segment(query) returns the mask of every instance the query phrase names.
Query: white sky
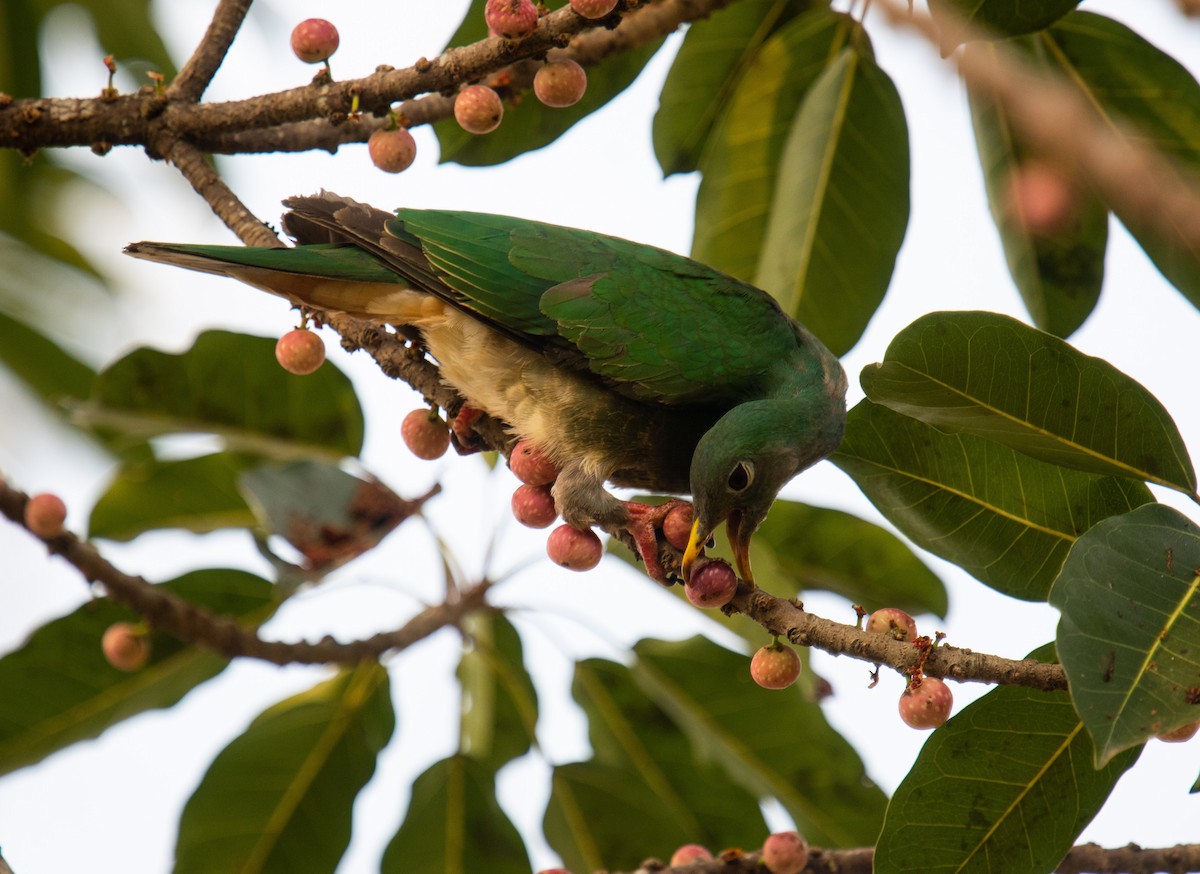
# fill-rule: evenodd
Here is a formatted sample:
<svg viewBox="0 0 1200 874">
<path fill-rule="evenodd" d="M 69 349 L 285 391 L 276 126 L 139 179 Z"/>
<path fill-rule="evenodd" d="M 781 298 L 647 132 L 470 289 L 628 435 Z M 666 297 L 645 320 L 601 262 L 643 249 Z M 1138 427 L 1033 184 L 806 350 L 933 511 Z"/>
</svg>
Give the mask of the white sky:
<svg viewBox="0 0 1200 874">
<path fill-rule="evenodd" d="M 376 172 L 361 145 L 345 147 L 339 155 L 257 156 L 222 163 L 233 186 L 260 218 L 276 219 L 281 197 L 326 188 L 387 208 L 403 205 L 503 212 L 608 232 L 687 253 L 696 178 L 661 179 L 650 149 L 650 123 L 672 51 L 663 50 L 632 89 L 549 148 L 490 171 L 437 166 L 433 134 L 417 129 L 418 162 L 399 177 Z M 17 874 L 42 871 L 145 872 L 169 870 L 178 812 L 214 755 L 266 705 L 315 682 L 324 671 L 245 663 L 197 691 L 172 711 L 151 713 L 0 781 L 0 847 Z M 989 309 L 1024 317 L 989 219 L 961 87 L 928 47 L 871 22 L 879 60 L 897 83 L 908 115 L 913 157 L 913 215 L 889 296 L 863 339 L 845 360 L 856 402 L 858 370 L 881 357 L 890 337 L 920 314 L 935 309 Z M 80 343 L 105 361 L 143 343 L 182 350 L 203 327 L 216 326 L 275 336 L 295 322 L 284 304 L 231 283 L 122 258 L 120 247 L 137 239 L 232 242 L 174 171 L 123 148 L 101 161 L 82 149 L 70 160 L 101 174 L 124 204 L 81 191 L 71 204 L 71 221 L 87 232 L 83 247 L 127 292 L 109 319 L 75 327 Z M 576 576 L 541 562 L 498 588 L 495 602 L 530 609 L 517 614 L 540 691 L 543 750 L 552 763 L 587 755 L 585 726 L 568 699 L 571 658 L 616 654 L 642 636 L 684 637 L 707 624 L 620 562 L 592 572 Z M 339 79 L 365 75 L 381 62 L 401 66 L 437 53 L 462 16 L 466 3 L 274 2 L 259 3 L 207 97 L 233 99 L 304 84 L 313 72 L 291 56 L 286 37 L 293 23 L 310 15 L 332 18 L 342 34 L 332 70 Z M 453 543 L 468 574 L 480 572 L 486 534 L 499 526 L 504 539 L 492 570 L 506 570 L 541 555 L 545 532 L 528 532 L 508 520 L 509 473 L 488 474 L 477 458 L 418 462 L 398 442 L 400 420 L 418 401 L 407 389 L 381 376 L 365 356 L 345 356 L 329 336 L 331 360 L 352 375 L 369 411 L 365 463 L 402 495 L 414 495 L 440 477 L 447 491 L 429 511 L 433 526 Z M 1106 358 L 1150 388 L 1171 411 L 1192 449 L 1200 445 L 1200 412 L 1194 402 L 1196 311 L 1164 283 L 1119 226 L 1113 229 L 1102 304 L 1071 342 L 1086 352 Z M 373 782 L 358 799 L 355 840 L 339 871 L 370 871 L 401 819 L 411 778 L 454 748 L 457 736 L 456 637 L 446 631 L 392 662 L 400 724 Z M 284 640 L 333 632 L 344 639 L 396 626 L 420 603 L 439 599 L 442 579 L 428 533 L 410 523 L 324 588 L 295 600 L 265 631 Z M 1200 840 L 1200 795 L 1186 795 L 1200 768 L 1200 744 L 1151 744 L 1081 840 L 1161 846 Z M 53 427 L 35 402 L 0 372 L 0 470 L 22 489 L 63 494 L 78 529 L 112 472 L 108 460 Z M 835 685 L 825 712 L 859 749 L 871 776 L 890 792 L 902 779 L 927 735 L 905 728 L 894 712 L 902 680 L 886 672 L 878 689 L 866 691 L 868 665 L 815 653 L 813 667 Z M 0 526 L 0 651 L 16 647 L 32 626 L 77 607 L 87 596 L 79 576 L 12 526 Z M 945 563 L 929 559 L 950 586 L 949 642 L 1017 658 L 1054 636 L 1055 611 L 1000 596 Z M 157 535 L 103 549 L 124 570 L 157 579 L 216 563 L 264 571 L 244 534 Z M 1167 0 L 1136 4 L 1086 1 L 1082 8 L 1111 13 L 1193 69 L 1200 70 L 1200 25 L 1183 23 Z M 547 764 L 531 755 L 501 774 L 501 795 L 541 867 L 556 860 L 539 838 Z M 787 496 L 879 518 L 854 485 L 826 463 L 793 483 Z M 54 56 L 46 82 L 49 95 L 92 94 L 102 85 L 101 51 Z M 183 58 L 200 36 L 213 3 L 158 3 L 176 58 Z M 809 610 L 847 622 L 852 616 L 846 601 L 816 594 L 805 598 Z M 80 27 L 80 16 L 64 12 L 54 20 L 63 35 Z M 955 685 L 956 709 L 987 689 Z M 669 855 L 672 847 L 646 847 L 645 854 Z M 1159 493 L 1195 518 L 1196 509 Z"/>
</svg>

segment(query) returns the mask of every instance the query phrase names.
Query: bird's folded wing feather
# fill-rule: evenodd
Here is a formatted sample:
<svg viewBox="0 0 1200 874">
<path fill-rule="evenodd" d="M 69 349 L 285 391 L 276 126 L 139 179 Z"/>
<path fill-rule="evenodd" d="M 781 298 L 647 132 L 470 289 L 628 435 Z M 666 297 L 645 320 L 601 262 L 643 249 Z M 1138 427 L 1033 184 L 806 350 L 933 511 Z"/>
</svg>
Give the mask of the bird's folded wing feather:
<svg viewBox="0 0 1200 874">
<path fill-rule="evenodd" d="M 798 353 L 794 326 L 768 294 L 699 263 L 663 250 L 595 233 L 490 215 L 399 210 L 396 232 L 414 236 L 445 283 L 466 297 L 465 304 L 507 331 L 520 331 L 565 363 L 587 368 L 623 393 L 642 399 L 670 403 L 718 403 L 739 401 L 775 367 Z"/>
</svg>

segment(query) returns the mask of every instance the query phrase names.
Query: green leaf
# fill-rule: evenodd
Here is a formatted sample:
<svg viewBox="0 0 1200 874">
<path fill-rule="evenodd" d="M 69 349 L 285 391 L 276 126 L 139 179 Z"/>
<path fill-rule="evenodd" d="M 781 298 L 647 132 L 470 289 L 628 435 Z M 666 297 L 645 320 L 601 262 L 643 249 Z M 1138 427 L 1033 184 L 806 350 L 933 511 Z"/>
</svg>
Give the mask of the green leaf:
<svg viewBox="0 0 1200 874">
<path fill-rule="evenodd" d="M 1074 469 L 1146 480 L 1196 496 L 1196 475 L 1173 419 L 1144 387 L 1103 360 L 1082 354 L 1060 339 L 1033 329 L 1007 316 L 983 312 L 931 313 L 916 320 L 891 341 L 883 363 L 864 368 L 860 380 L 869 399 L 944 430 L 963 431 L 996 441 L 1038 459 Z"/>
<path fill-rule="evenodd" d="M 96 599 L 36 630 L 22 647 L 0 659 L 0 731 L 0 774 L 35 763 L 74 742 L 96 737 L 113 725 L 146 710 L 171 707 L 193 688 L 221 672 L 229 662 L 226 658 L 185 645 L 166 634 L 151 635 L 152 653 L 146 668 L 128 674 L 111 667 L 101 653 L 100 640 L 105 630 L 116 621 L 137 621 L 133 613 L 107 599 Z M 162 584 L 163 588 L 195 604 L 254 626 L 264 621 L 274 610 L 273 586 L 259 577 L 237 570 L 199 570 Z"/>
<path fill-rule="evenodd" d="M 301 460 L 282 464 L 270 463 L 239 473 L 238 486 L 262 528 L 283 537 L 304 556 L 308 567 L 325 573 L 357 557 L 375 546 L 400 523 L 419 510 L 424 501 L 436 493 L 436 489 L 425 496 L 406 502 L 377 480 L 356 477 L 331 464 L 321 461 Z"/>
<path fill-rule="evenodd" d="M 1157 734 L 1200 719 L 1200 528 L 1174 509 L 1156 503 L 1102 522 L 1078 540 L 1070 552 L 1049 598 L 1061 614 L 1057 635 L 1058 650 L 1076 708 L 1095 741 L 1097 768 L 1116 754 Z"/>
<path fill-rule="evenodd" d="M 237 477 L 247 464 L 246 459 L 226 453 L 217 453 L 196 458 L 177 461 L 147 461 L 122 465 L 93 508 L 89 522 L 89 536 L 127 541 L 146 531 L 170 528 L 180 528 L 195 532 L 205 532 L 232 527 L 254 527 L 255 518 L 237 489 Z"/>
<path fill-rule="evenodd" d="M 1093 746 L 1065 692 L 1045 692 L 1003 685 L 971 704 L 932 734 L 893 797 L 876 847 L 873 870 L 878 874 L 906 872 L 991 872 L 999 870 L 1053 871 L 1110 794 L 1119 778 L 1137 759 L 1141 750 L 1131 750 L 1097 771 L 1091 765 Z M 1053 661 L 1053 644 L 1030 654 L 1041 661 Z"/>
<path fill-rule="evenodd" d="M 778 176 L 755 282 L 778 299 L 787 312 L 809 327 L 835 354 L 845 353 L 856 343 L 884 296 L 907 225 L 909 212 L 909 152 L 907 127 L 899 94 L 890 79 L 861 48 L 847 48 L 830 63 L 808 93 L 792 124 L 779 163 Z"/>
<path fill-rule="evenodd" d="M 871 843 L 878 831 L 886 804 L 885 795 L 865 776 L 863 764 L 851 746 L 827 723 L 819 705 L 805 698 L 798 688 L 772 692 L 761 688 L 749 677 L 749 660 L 699 636 L 680 642 L 644 640 L 635 646 L 634 676 L 645 691 L 670 716 L 692 743 L 698 760 L 721 763 L 730 778 L 758 797 L 775 797 L 792 817 L 800 831 L 813 843 L 826 846 L 853 846 Z"/>
<path fill-rule="evenodd" d="M 587 89 L 583 98 L 571 107 L 548 108 L 529 93 L 518 104 L 506 103 L 501 126 L 487 135 L 476 135 L 465 131 L 452 117 L 436 122 L 432 127 L 440 142 L 440 162 L 453 162 L 467 166 L 488 166 L 502 163 L 527 152 L 540 148 L 554 141 L 578 121 L 605 105 L 629 86 L 663 43 L 661 38 L 625 51 L 614 53 L 598 64 L 587 67 Z M 473 0 L 463 22 L 447 47 L 466 45 L 487 38 L 487 31 L 484 13 L 485 0 Z M 565 0 L 545 4 L 551 9 L 564 5 Z"/>
<path fill-rule="evenodd" d="M 1185 67 L 1125 26 L 1100 15 L 1075 11 L 1039 36 L 1048 58 L 1059 68 L 1066 79 L 1079 87 L 1088 103 L 1096 109 L 1107 124 L 1142 143 L 1161 150 L 1194 172 L 1200 171 L 1200 85 Z M 1194 304 L 1200 308 L 1200 254 L 1176 235 L 1163 235 L 1144 218 L 1118 209 L 1116 213 L 1166 278 Z"/>
<path fill-rule="evenodd" d="M 791 597 L 806 589 L 822 589 L 834 592 L 863 605 L 896 606 L 909 612 L 930 612 L 944 618 L 948 605 L 945 587 L 941 580 L 914 555 L 911 549 L 887 530 L 845 512 L 777 499 L 766 520 L 755 534 L 753 551 L 770 551 L 770 562 L 793 583 L 791 588 L 771 592 L 783 597 Z"/>
<path fill-rule="evenodd" d="M 436 763 L 415 780 L 408 810 L 399 830 L 387 847 L 381 865 L 381 874 L 474 874 L 481 871 L 490 874 L 529 874 L 531 868 L 526 850 L 519 834 L 498 804 L 495 793 L 493 772 L 471 756 L 457 755 Z"/>
<path fill-rule="evenodd" d="M 930 13 L 941 30 L 952 33 L 965 24 L 984 30 L 994 37 L 1018 36 L 1041 30 L 1069 13 L 1079 4 L 1080 0 L 1041 0 L 1031 3 L 1020 0 L 929 0 Z"/>
<path fill-rule="evenodd" d="M 528 752 L 535 734 L 538 713 L 536 692 L 524 662 L 520 635 L 508 619 L 500 612 L 473 612 L 463 620 L 464 638 L 470 642 L 460 661 L 457 672 L 463 695 L 461 747 L 463 752 L 495 771 L 508 762 Z"/>
<path fill-rule="evenodd" d="M 1007 111 L 975 92 L 968 92 L 978 151 L 984 174 L 989 207 L 998 230 L 1011 276 L 1036 327 L 1065 338 L 1079 327 L 1095 307 L 1102 286 L 1108 227 L 1108 209 L 1093 195 L 1083 190 L 1075 191 L 1074 216 L 1070 224 L 1052 235 L 1031 234 L 1026 226 L 1014 217 L 1009 202 L 1010 181 L 1028 157 L 1028 150 L 1016 139 Z M 1031 50 L 1026 60 L 1045 70 L 1046 64 L 1033 39 L 1020 41 Z M 990 44 L 973 45 L 968 51 L 995 54 L 995 48 Z"/>
<path fill-rule="evenodd" d="M 595 760 L 556 767 L 545 822 L 546 838 L 573 871 L 630 870 L 649 853 L 668 857 L 674 848 L 693 841 L 712 847 L 749 846 L 760 840 L 765 827 L 756 797 L 731 780 L 717 763 L 698 759 L 688 744 L 681 742 L 678 727 L 655 699 L 637 684 L 634 672 L 622 664 L 591 658 L 577 664 L 572 693 L 586 713 Z"/>
<path fill-rule="evenodd" d="M 746 281 L 754 280 L 775 194 L 779 160 L 802 98 L 846 37 L 853 21 L 821 7 L 800 15 L 771 36 L 755 54 L 708 138 L 698 163 L 703 175 L 697 195 L 692 257 Z"/>
<path fill-rule="evenodd" d="M 363 416 L 349 379 L 329 363 L 308 377 L 288 374 L 275 362 L 273 340 L 221 331 L 205 331 L 186 353 L 172 354 L 146 348 L 137 349 L 98 374 L 88 401 L 76 410 L 76 418 L 90 426 L 141 437 L 173 433 L 209 433 L 221 437 L 228 448 L 279 457 L 356 455 L 362 448 Z"/>
<path fill-rule="evenodd" d="M 0 363 L 7 367 L 45 401 L 52 405 L 70 398 L 80 399 L 86 397 L 95 374 L 93 370 L 66 352 L 58 345 L 28 325 L 0 313 Z"/>
<path fill-rule="evenodd" d="M 358 792 L 374 773 L 377 755 L 391 737 L 395 723 L 386 670 L 377 663 L 364 663 L 267 709 L 216 757 L 181 815 L 176 850 L 175 873 L 235 871 L 245 874 L 273 872 L 333 872 L 347 845 L 351 834 L 351 807 Z"/>
<path fill-rule="evenodd" d="M 1154 500 L 1147 486 L 1134 480 L 1088 474 L 1041 462 L 992 441 L 966 434 L 945 434 L 935 428 L 865 400 L 851 410 L 844 441 L 832 459 L 858 486 L 892 524 L 919 546 L 954 563 L 998 591 L 1025 600 L 1045 600 L 1072 543 L 1096 522 Z"/>
<path fill-rule="evenodd" d="M 691 23 L 662 88 L 659 107 L 653 121 L 653 147 L 664 176 L 695 171 L 710 134 L 765 40 L 781 27 L 805 11 L 807 5 L 799 0 L 744 0 L 717 11 L 707 18 Z"/>
</svg>

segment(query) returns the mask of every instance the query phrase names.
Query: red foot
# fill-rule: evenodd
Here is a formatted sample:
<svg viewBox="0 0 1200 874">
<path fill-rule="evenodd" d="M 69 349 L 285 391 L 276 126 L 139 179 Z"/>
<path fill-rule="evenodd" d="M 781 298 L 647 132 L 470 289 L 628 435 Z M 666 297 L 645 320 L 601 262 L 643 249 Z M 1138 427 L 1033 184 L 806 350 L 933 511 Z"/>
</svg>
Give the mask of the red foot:
<svg viewBox="0 0 1200 874">
<path fill-rule="evenodd" d="M 679 499 L 671 499 L 657 507 L 634 502 L 625 502 L 628 515 L 626 529 L 634 539 L 639 554 L 645 565 L 646 571 L 651 578 L 664 585 L 671 585 L 659 559 L 658 531 L 668 513 L 677 506 L 689 504 Z"/>
<path fill-rule="evenodd" d="M 481 440 L 473 429 L 474 424 L 484 415 L 480 410 L 464 405 L 450 424 L 456 450 L 461 455 L 471 454 L 480 451 L 484 448 Z"/>
</svg>

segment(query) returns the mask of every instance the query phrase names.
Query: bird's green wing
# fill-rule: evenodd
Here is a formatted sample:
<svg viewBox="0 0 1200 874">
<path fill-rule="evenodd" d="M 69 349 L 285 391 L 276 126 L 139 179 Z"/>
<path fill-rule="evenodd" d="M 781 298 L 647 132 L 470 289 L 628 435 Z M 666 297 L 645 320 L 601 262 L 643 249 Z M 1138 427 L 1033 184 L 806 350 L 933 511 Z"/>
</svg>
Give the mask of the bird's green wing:
<svg viewBox="0 0 1200 874">
<path fill-rule="evenodd" d="M 523 220 L 493 215 L 446 211 L 399 209 L 395 220 L 388 222 L 387 231 L 395 237 L 418 246 L 443 283 L 454 295 L 453 301 L 510 334 L 523 335 L 529 342 L 552 341 L 558 334 L 556 324 L 540 311 L 538 301 L 549 284 L 544 279 L 521 269 L 509 260 L 511 233 Z"/>
<path fill-rule="evenodd" d="M 397 233 L 412 234 L 447 284 L 470 299 L 466 305 L 508 328 L 539 337 L 544 345 L 557 346 L 560 358 L 574 350 L 581 356 L 575 364 L 586 367 L 623 392 L 639 398 L 674 403 L 736 401 L 766 379 L 768 372 L 799 353 L 795 327 L 768 294 L 690 259 L 660 249 L 591 232 L 497 216 L 400 209 Z"/>
</svg>

